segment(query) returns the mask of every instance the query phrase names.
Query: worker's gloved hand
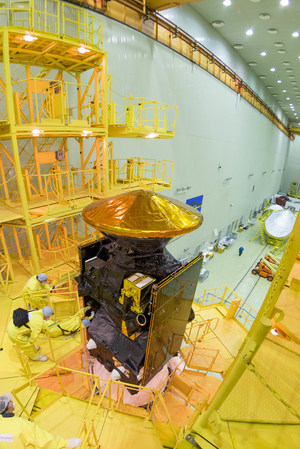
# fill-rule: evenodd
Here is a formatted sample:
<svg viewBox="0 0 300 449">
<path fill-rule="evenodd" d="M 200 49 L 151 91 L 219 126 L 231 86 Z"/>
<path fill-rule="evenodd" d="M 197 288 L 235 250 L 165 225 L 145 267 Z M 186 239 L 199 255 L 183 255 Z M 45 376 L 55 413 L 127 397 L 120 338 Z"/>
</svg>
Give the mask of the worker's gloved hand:
<svg viewBox="0 0 300 449">
<path fill-rule="evenodd" d="M 74 448 L 78 447 L 81 443 L 81 439 L 80 438 L 72 437 L 74 438 L 67 439 L 67 448 Z"/>
</svg>

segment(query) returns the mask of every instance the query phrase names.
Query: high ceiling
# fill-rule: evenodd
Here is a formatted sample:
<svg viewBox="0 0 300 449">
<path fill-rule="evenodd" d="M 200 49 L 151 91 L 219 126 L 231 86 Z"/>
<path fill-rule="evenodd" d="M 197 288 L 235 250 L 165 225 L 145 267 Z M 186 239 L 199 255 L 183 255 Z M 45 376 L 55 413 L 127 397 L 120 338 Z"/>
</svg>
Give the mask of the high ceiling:
<svg viewBox="0 0 300 449">
<path fill-rule="evenodd" d="M 223 3 L 230 3 L 230 0 L 204 0 L 197 3 L 190 3 L 192 7 L 210 23 L 215 26 L 214 22 L 222 22 L 216 29 L 232 46 L 239 45 L 244 47 L 235 49 L 265 84 L 288 118 L 291 124 L 300 126 L 300 0 L 231 0 L 231 4 L 226 7 Z M 253 30 L 252 36 L 245 33 L 249 30 Z M 293 37 L 294 32 L 298 32 L 299 36 Z M 288 3 L 285 7 L 280 3 Z M 261 55 L 264 51 L 267 55 Z"/>
</svg>

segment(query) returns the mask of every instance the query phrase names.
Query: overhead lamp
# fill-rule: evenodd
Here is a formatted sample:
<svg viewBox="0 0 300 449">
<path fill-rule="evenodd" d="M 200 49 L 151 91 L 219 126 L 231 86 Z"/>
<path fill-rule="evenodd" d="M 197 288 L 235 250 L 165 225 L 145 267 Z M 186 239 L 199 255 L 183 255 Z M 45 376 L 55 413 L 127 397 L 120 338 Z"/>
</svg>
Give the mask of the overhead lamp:
<svg viewBox="0 0 300 449">
<path fill-rule="evenodd" d="M 293 33 L 292 34 L 293 37 L 298 37 L 300 33 L 297 31 Z"/>
<path fill-rule="evenodd" d="M 277 29 L 271 28 L 269 30 L 268 28 L 268 33 L 273 34 L 275 34 L 279 31 Z"/>
<path fill-rule="evenodd" d="M 270 17 L 270 14 L 266 13 L 261 13 L 260 15 L 259 13 L 259 18 L 263 20 L 267 20 L 270 19 L 271 15 Z"/>
<path fill-rule="evenodd" d="M 58 220 L 58 218 L 51 218 L 44 220 L 44 222 L 46 222 Z"/>
<path fill-rule="evenodd" d="M 248 29 L 246 32 L 246 34 L 250 36 L 251 35 L 253 35 L 253 30 L 252 29 Z"/>
<path fill-rule="evenodd" d="M 277 80 L 278 83 L 282 83 L 282 80 Z"/>
<path fill-rule="evenodd" d="M 284 89 L 283 92 L 286 92 L 286 89 Z"/>
<path fill-rule="evenodd" d="M 288 100 L 290 100 L 290 97 L 285 98 Z"/>
<path fill-rule="evenodd" d="M 158 137 L 160 135 L 157 133 L 151 133 L 147 135 L 145 135 L 145 138 L 152 138 L 150 139 Z"/>
<path fill-rule="evenodd" d="M 261 53 L 262 57 L 263 56 L 267 55 L 267 53 L 268 52 L 264 51 L 262 52 Z"/>
<path fill-rule="evenodd" d="M 78 48 L 78 52 L 82 54 L 84 54 L 90 52 L 90 50 L 83 46 L 81 46 Z"/>
<path fill-rule="evenodd" d="M 29 43 L 30 43 L 38 39 L 37 37 L 31 35 L 31 34 L 27 34 L 23 36 L 23 40 Z"/>
<path fill-rule="evenodd" d="M 225 6 L 230 6 L 231 4 L 231 0 L 224 0 L 223 3 Z"/>
<path fill-rule="evenodd" d="M 32 136 L 35 137 L 39 137 L 39 135 L 43 132 L 37 129 L 33 129 L 35 130 L 32 130 Z"/>
<path fill-rule="evenodd" d="M 81 134 L 81 136 L 86 137 L 88 137 L 92 135 L 92 131 L 88 130 L 83 130 Z"/>
<path fill-rule="evenodd" d="M 271 71 L 275 71 L 276 69 L 277 68 L 273 67 L 269 70 Z"/>
<path fill-rule="evenodd" d="M 223 27 L 225 23 L 223 21 L 219 20 L 212 22 L 212 26 L 214 26 L 216 28 Z"/>
<path fill-rule="evenodd" d="M 271 329 L 270 333 L 275 336 L 277 336 L 279 334 L 278 331 L 274 328 L 272 329 Z"/>
</svg>

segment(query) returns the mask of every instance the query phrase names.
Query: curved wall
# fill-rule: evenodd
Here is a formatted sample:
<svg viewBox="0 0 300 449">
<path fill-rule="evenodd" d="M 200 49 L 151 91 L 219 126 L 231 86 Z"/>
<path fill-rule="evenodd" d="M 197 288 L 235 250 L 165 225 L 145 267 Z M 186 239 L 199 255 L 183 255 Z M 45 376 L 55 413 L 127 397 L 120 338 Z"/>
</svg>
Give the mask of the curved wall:
<svg viewBox="0 0 300 449">
<path fill-rule="evenodd" d="M 261 204 L 264 198 L 269 197 L 280 188 L 289 139 L 263 115 L 229 88 L 199 67 L 158 42 L 116 21 L 103 17 L 104 50 L 108 52 L 108 73 L 113 75 L 113 91 L 127 97 L 132 92 L 134 97 L 144 97 L 178 106 L 177 123 L 175 137 L 169 140 L 112 139 L 114 143 L 114 158 L 126 158 L 132 156 L 147 158 L 168 159 L 174 161 L 173 185 L 171 189 L 162 193 L 185 202 L 189 198 L 204 195 L 202 211 L 204 216 L 204 222 L 201 228 L 171 244 L 170 248 L 175 257 L 180 257 L 185 247 L 189 246 L 191 251 L 205 240 L 210 242 L 213 230 L 225 228 L 243 215 L 248 218 L 250 211 Z M 180 194 L 176 193 L 176 188 L 190 186 L 190 191 Z M 122 98 L 114 94 L 113 100 L 118 104 L 122 104 Z M 231 176 L 231 181 L 223 182 Z"/>
</svg>

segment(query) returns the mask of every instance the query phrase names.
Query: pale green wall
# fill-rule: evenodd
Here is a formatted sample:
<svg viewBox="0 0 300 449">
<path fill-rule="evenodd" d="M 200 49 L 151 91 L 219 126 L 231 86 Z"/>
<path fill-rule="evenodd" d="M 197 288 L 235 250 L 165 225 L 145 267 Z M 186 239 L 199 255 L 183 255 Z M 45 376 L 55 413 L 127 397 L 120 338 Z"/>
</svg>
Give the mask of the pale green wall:
<svg viewBox="0 0 300 449">
<path fill-rule="evenodd" d="M 141 96 L 179 106 L 175 139 L 159 141 L 114 139 L 114 158 L 134 156 L 170 159 L 174 161 L 173 187 L 164 194 L 185 201 L 189 198 L 204 194 L 203 210 L 204 222 L 200 229 L 182 238 L 169 246 L 176 257 L 180 257 L 185 247 L 189 246 L 191 251 L 204 240 L 211 241 L 213 228 L 223 229 L 243 215 L 249 216 L 250 210 L 260 205 L 263 200 L 279 190 L 281 182 L 289 139 L 263 115 L 222 83 L 194 64 L 175 52 L 138 32 L 115 21 L 104 18 L 104 50 L 108 52 L 108 70 L 113 76 L 113 90 L 119 94 L 126 96 L 133 92 L 133 96 Z M 176 187 L 193 186 L 187 193 L 177 194 Z M 233 177 L 229 184 L 223 181 L 229 177 Z M 113 101 L 120 102 L 120 97 L 115 96 Z M 218 170 L 218 163 L 223 167 Z"/>
<path fill-rule="evenodd" d="M 300 183 L 300 136 L 295 136 L 295 140 L 290 142 L 290 146 L 288 151 L 286 164 L 283 178 L 281 187 L 281 191 L 285 192 L 289 191 L 290 184 L 292 181 L 296 181 Z"/>
</svg>

